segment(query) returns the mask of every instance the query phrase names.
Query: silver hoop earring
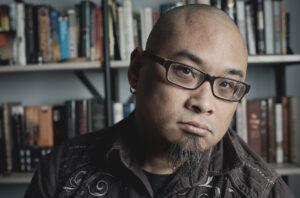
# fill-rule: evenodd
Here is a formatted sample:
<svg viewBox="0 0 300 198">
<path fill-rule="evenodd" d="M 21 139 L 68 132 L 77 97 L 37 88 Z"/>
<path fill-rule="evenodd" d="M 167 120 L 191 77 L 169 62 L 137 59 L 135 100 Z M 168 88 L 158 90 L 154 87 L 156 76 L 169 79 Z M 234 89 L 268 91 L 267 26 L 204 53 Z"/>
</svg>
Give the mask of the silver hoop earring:
<svg viewBox="0 0 300 198">
<path fill-rule="evenodd" d="M 130 93 L 132 94 L 136 94 L 136 90 L 134 88 L 130 87 Z"/>
</svg>

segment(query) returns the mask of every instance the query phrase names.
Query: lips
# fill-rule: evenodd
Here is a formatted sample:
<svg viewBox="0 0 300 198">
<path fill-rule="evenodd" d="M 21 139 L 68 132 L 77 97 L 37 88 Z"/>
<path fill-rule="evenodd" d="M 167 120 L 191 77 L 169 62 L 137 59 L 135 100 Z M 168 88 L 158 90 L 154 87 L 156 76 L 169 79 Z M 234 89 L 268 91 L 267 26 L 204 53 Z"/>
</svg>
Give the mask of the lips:
<svg viewBox="0 0 300 198">
<path fill-rule="evenodd" d="M 196 135 L 201 136 L 203 137 L 209 135 L 207 134 L 211 133 L 211 131 L 208 127 L 208 126 L 199 122 L 195 121 L 190 121 L 186 122 L 180 122 L 180 124 L 182 128 L 185 132 L 191 133 Z"/>
</svg>

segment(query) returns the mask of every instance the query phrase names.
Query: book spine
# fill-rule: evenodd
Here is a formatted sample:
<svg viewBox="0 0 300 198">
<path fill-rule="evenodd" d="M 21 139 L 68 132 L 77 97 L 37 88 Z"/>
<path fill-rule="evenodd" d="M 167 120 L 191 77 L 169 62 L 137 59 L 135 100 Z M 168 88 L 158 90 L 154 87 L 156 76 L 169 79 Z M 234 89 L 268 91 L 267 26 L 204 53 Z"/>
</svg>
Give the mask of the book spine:
<svg viewBox="0 0 300 198">
<path fill-rule="evenodd" d="M 26 106 L 24 109 L 25 128 L 25 146 L 36 146 L 37 144 L 37 138 L 39 130 L 39 111 L 38 107 L 32 106 Z"/>
<path fill-rule="evenodd" d="M 17 3 L 16 6 L 16 11 L 17 9 L 16 16 L 16 34 L 17 52 L 17 58 L 16 56 L 17 63 L 18 65 L 25 66 L 26 64 L 26 53 L 25 34 L 25 8 L 23 3 Z"/>
<path fill-rule="evenodd" d="M 57 105 L 59 106 L 54 106 L 52 112 L 53 110 L 53 133 L 54 145 L 58 145 L 62 143 L 67 140 L 66 117 L 66 113 L 65 106 L 61 105 Z"/>
<path fill-rule="evenodd" d="M 274 33 L 273 10 L 273 1 L 269 0 L 265 0 L 264 3 L 264 9 L 265 27 L 265 40 L 266 54 L 274 54 Z"/>
<path fill-rule="evenodd" d="M 285 1 L 281 1 L 280 4 L 280 26 L 281 24 L 280 28 L 281 48 L 281 54 L 287 54 L 287 49 L 286 32 L 286 5 Z"/>
<path fill-rule="evenodd" d="M 68 9 L 68 17 L 69 25 L 68 29 L 69 43 L 69 57 L 72 58 L 76 58 L 78 57 L 77 50 L 77 44 L 76 23 L 76 14 L 74 9 L 70 9 L 69 11 Z"/>
<path fill-rule="evenodd" d="M 237 1 L 236 9 L 237 17 L 237 24 L 240 31 L 243 37 L 245 43 L 247 44 L 247 36 L 246 27 L 245 6 L 245 2 L 243 1 Z"/>
<path fill-rule="evenodd" d="M 67 134 L 68 139 L 72 139 L 71 138 L 76 136 L 76 102 L 74 100 L 70 100 L 65 102 L 66 110 L 67 128 Z"/>
<path fill-rule="evenodd" d="M 265 99 L 261 100 L 261 120 L 260 125 L 261 143 L 262 143 L 261 148 L 261 156 L 266 162 L 268 159 L 268 143 L 267 130 L 268 124 L 267 119 L 268 121 L 267 114 L 267 100 L 263 100 Z"/>
<path fill-rule="evenodd" d="M 38 8 L 38 22 L 39 50 L 40 51 L 43 62 L 46 63 L 51 62 L 52 58 L 52 53 L 50 39 L 51 32 L 50 31 L 50 25 L 49 8 L 45 6 L 42 6 Z"/>
<path fill-rule="evenodd" d="M 257 99 L 255 100 L 251 100 L 247 101 L 247 118 L 248 120 L 247 124 L 248 128 L 248 143 L 251 148 L 259 155 L 262 156 L 262 149 L 261 130 L 261 101 Z"/>
<path fill-rule="evenodd" d="M 130 59 L 130 55 L 131 53 L 134 49 L 134 42 L 133 27 L 132 8 L 132 4 L 131 0 L 124 0 L 123 4 L 124 22 L 124 33 L 126 50 L 125 53 L 125 59 L 128 60 Z"/>
<path fill-rule="evenodd" d="M 268 162 L 271 163 L 275 163 L 276 161 L 276 140 L 275 123 L 275 102 L 274 98 L 268 98 L 268 102 L 267 100 L 268 106 L 268 136 Z"/>
<path fill-rule="evenodd" d="M 3 122 L 3 128 L 4 144 L 5 152 L 4 151 L 5 158 L 4 172 L 9 173 L 13 170 L 12 151 L 13 147 L 12 127 L 11 129 L 10 109 L 9 105 L 7 103 L 3 103 L 5 104 L 2 104 Z"/>
<path fill-rule="evenodd" d="M 59 35 L 60 45 L 61 59 L 64 60 L 69 58 L 69 43 L 68 26 L 68 19 L 65 17 L 59 17 L 59 21 L 58 19 L 59 25 Z"/>
<path fill-rule="evenodd" d="M 90 57 L 90 18 L 90 2 L 88 1 L 83 1 L 81 2 L 80 19 L 80 33 L 81 31 L 80 41 L 82 45 L 81 48 L 81 55 L 84 57 Z"/>
<path fill-rule="evenodd" d="M 273 13 L 274 31 L 274 42 L 275 54 L 281 54 L 281 28 L 280 11 L 280 1 L 273 1 Z"/>
<path fill-rule="evenodd" d="M 76 101 L 76 118 L 77 130 L 78 130 L 76 134 L 78 135 L 82 135 L 87 133 L 87 101 L 85 100 L 78 100 L 80 101 Z"/>
<path fill-rule="evenodd" d="M 124 15 L 123 7 L 118 7 L 118 11 L 119 21 L 118 23 L 119 27 L 119 42 L 120 52 L 120 56 L 121 60 L 125 60 L 126 58 L 126 50 L 124 30 L 125 26 Z"/>
<path fill-rule="evenodd" d="M 113 117 L 114 123 L 116 123 L 122 120 L 123 118 L 123 104 L 121 102 L 117 102 L 113 104 Z"/>
<path fill-rule="evenodd" d="M 289 148 L 289 129 L 288 123 L 289 119 L 289 98 L 285 96 L 281 98 L 282 108 L 282 123 L 283 141 L 283 145 L 282 143 L 283 151 L 283 160 L 284 162 L 288 162 Z"/>
<path fill-rule="evenodd" d="M 52 106 L 40 106 L 39 117 L 39 129 L 38 142 L 38 146 L 43 147 L 52 147 L 53 145 L 53 129 L 52 110 Z"/>
<path fill-rule="evenodd" d="M 101 63 L 104 59 L 103 44 L 103 35 L 102 26 L 103 28 L 102 21 L 102 9 L 99 7 L 95 7 L 95 13 L 94 17 L 95 27 L 95 35 L 94 33 L 95 39 L 95 61 L 100 61 Z"/>
<path fill-rule="evenodd" d="M 280 103 L 276 103 L 275 106 L 275 121 L 276 139 L 276 163 L 283 163 L 283 136 L 282 119 L 282 104 Z"/>
<path fill-rule="evenodd" d="M 245 7 L 246 9 L 246 20 L 247 34 L 248 52 L 251 55 L 255 55 L 256 53 L 256 45 L 255 41 L 254 26 L 253 18 L 252 13 L 252 8 L 251 4 L 248 3 L 247 2 Z"/>
<path fill-rule="evenodd" d="M 105 108 L 103 103 L 100 99 L 94 98 L 96 99 L 92 99 L 92 130 L 94 131 L 98 131 L 104 128 L 105 126 L 106 119 L 105 114 Z"/>
<path fill-rule="evenodd" d="M 289 141 L 290 139 L 289 146 L 289 161 L 294 163 L 297 162 L 298 162 L 298 98 L 296 97 L 290 97 L 289 100 L 289 133 Z"/>
<path fill-rule="evenodd" d="M 59 23 L 58 25 L 59 12 L 53 9 L 50 11 L 51 31 L 51 37 L 52 55 L 52 60 L 53 62 L 57 62 L 61 60 L 60 44 L 59 37 Z"/>
<path fill-rule="evenodd" d="M 37 54 L 36 41 L 36 37 L 34 28 L 36 28 L 34 25 L 34 7 L 35 6 L 26 4 L 25 7 L 25 28 L 26 46 L 26 55 L 27 63 L 37 63 Z"/>
<path fill-rule="evenodd" d="M 265 35 L 264 14 L 264 4 L 263 0 L 256 0 L 255 3 L 255 7 L 256 15 L 255 19 L 256 29 L 256 41 L 257 53 L 260 54 L 264 54 L 265 52 Z"/>
</svg>

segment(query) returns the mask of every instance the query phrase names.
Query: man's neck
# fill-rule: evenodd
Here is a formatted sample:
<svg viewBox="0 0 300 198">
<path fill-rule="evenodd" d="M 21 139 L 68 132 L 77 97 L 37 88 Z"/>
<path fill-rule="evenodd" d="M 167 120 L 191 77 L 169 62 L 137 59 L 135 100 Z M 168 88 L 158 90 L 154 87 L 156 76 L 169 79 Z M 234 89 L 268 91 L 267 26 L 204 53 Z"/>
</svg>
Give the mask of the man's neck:
<svg viewBox="0 0 300 198">
<path fill-rule="evenodd" d="M 172 174 L 174 171 L 170 165 L 170 164 L 168 161 L 166 156 L 164 155 L 153 155 L 145 154 L 145 158 L 144 161 L 141 166 L 142 166 L 143 170 L 144 170 L 150 173 L 157 174 Z"/>
</svg>

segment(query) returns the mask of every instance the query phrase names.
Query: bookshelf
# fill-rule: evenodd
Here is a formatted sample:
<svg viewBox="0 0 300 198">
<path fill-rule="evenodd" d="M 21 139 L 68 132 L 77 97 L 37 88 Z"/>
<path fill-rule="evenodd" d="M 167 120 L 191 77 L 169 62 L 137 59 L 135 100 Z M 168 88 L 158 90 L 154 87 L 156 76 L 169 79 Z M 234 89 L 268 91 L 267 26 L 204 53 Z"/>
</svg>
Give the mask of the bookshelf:
<svg viewBox="0 0 300 198">
<path fill-rule="evenodd" d="M 97 70 L 102 69 L 102 64 L 99 62 L 66 62 L 64 63 L 53 63 L 37 65 L 38 64 L 29 64 L 25 66 L 17 66 L 19 65 L 11 66 L 1 66 L 0 69 L 0 73 L 9 73 L 30 72 L 41 72 L 46 71 L 44 72 L 51 71 L 74 71 Z M 129 61 L 113 61 L 112 60 L 110 69 L 118 69 L 127 68 L 129 64 Z"/>
</svg>

